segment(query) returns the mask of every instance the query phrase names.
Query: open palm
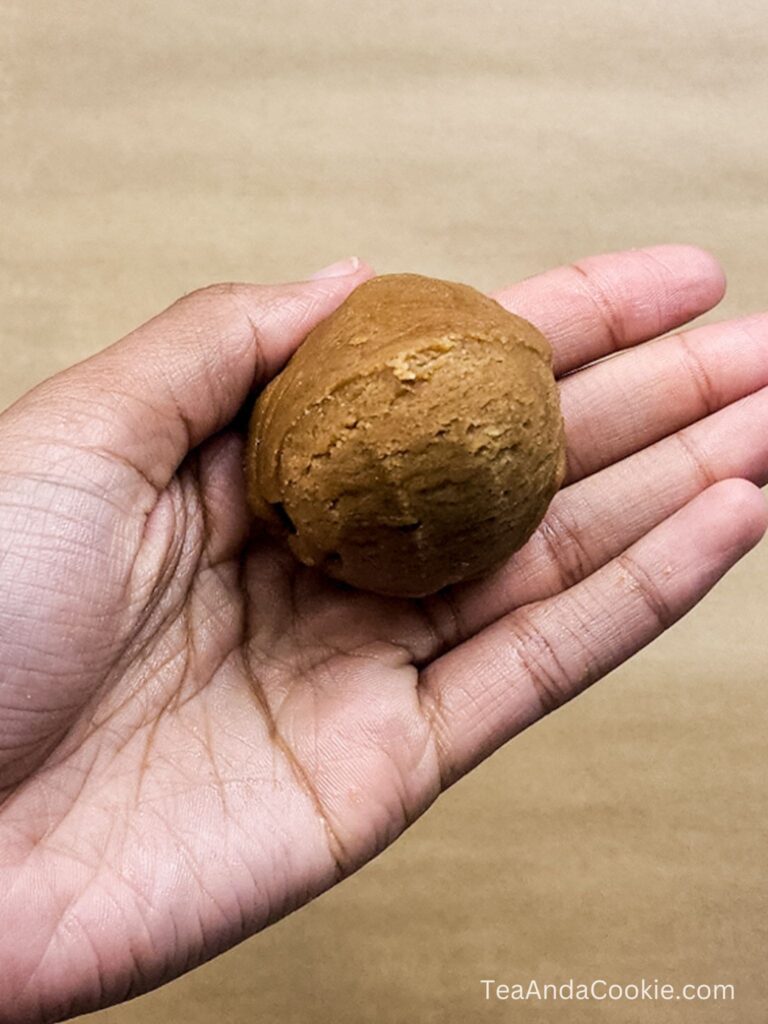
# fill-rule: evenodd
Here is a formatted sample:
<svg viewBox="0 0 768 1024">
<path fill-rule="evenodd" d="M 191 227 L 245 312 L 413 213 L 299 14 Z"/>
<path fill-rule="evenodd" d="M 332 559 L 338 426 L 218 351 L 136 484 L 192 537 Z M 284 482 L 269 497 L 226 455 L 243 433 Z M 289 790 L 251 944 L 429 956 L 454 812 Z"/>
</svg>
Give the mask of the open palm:
<svg viewBox="0 0 768 1024">
<path fill-rule="evenodd" d="M 415 601 L 376 597 L 325 580 L 251 528 L 243 499 L 241 406 L 276 371 L 313 326 L 371 273 L 366 267 L 282 287 L 216 286 L 191 294 L 111 348 L 38 386 L 0 417 L 0 798 L 0 1021 L 48 1021 L 117 1001 L 162 983 L 232 945 L 332 885 L 384 848 L 452 782 L 511 736 L 616 666 L 676 620 L 763 534 L 767 519 L 758 486 L 768 475 L 768 315 L 657 338 L 719 302 L 723 277 L 712 257 L 690 246 L 663 246 L 588 259 L 505 289 L 496 298 L 540 327 L 553 343 L 568 438 L 568 478 L 533 540 L 492 577 Z"/>
</svg>

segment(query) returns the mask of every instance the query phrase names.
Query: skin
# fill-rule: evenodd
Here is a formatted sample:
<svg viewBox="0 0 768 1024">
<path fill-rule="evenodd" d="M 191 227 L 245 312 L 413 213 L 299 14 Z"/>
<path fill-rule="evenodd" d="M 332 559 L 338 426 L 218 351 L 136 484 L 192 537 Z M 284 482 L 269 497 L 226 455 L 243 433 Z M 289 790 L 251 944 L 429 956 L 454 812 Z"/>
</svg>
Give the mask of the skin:
<svg viewBox="0 0 768 1024">
<path fill-rule="evenodd" d="M 568 439 L 568 477 L 533 539 L 492 577 L 415 602 L 360 593 L 321 578 L 249 526 L 242 476 L 242 406 L 276 372 L 310 329 L 372 273 L 364 264 L 336 267 L 336 275 L 283 286 L 223 285 L 192 293 L 115 345 L 38 386 L 0 416 L 0 921 L 0 1020 L 18 1024 L 57 1019 L 115 1002 L 161 984 L 240 941 L 340 880 L 387 846 L 452 783 L 500 745 L 625 660 L 687 612 L 765 532 L 767 512 L 758 487 L 768 480 L 768 314 L 658 337 L 717 304 L 725 289 L 722 272 L 710 254 L 684 245 L 593 257 L 501 290 L 498 301 L 537 324 L 553 345 Z"/>
</svg>

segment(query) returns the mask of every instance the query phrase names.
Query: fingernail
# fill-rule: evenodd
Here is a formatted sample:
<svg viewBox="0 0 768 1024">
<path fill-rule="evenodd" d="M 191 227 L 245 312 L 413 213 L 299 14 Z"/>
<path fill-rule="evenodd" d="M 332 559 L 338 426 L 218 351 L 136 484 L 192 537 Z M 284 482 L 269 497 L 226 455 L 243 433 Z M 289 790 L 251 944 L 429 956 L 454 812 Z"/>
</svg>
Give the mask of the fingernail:
<svg viewBox="0 0 768 1024">
<path fill-rule="evenodd" d="M 312 280 L 346 276 L 355 272 L 359 269 L 360 261 L 357 257 L 353 257 L 335 262 L 317 271 L 310 276 L 307 280 Z"/>
</svg>

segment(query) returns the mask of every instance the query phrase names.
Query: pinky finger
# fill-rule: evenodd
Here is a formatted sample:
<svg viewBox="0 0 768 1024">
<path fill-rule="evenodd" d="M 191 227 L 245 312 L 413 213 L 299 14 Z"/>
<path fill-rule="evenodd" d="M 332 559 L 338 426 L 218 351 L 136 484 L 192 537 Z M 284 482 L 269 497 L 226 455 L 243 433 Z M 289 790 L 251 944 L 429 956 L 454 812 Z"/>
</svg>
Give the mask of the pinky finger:
<svg viewBox="0 0 768 1024">
<path fill-rule="evenodd" d="M 624 552 L 584 580 L 559 595 L 517 609 L 432 663 L 422 674 L 420 686 L 422 705 L 431 722 L 446 786 L 531 723 L 566 702 L 634 654 L 688 612 L 735 563 L 760 540 L 768 524 L 768 513 L 761 491 L 748 481 L 732 479 L 714 484 Z"/>
</svg>

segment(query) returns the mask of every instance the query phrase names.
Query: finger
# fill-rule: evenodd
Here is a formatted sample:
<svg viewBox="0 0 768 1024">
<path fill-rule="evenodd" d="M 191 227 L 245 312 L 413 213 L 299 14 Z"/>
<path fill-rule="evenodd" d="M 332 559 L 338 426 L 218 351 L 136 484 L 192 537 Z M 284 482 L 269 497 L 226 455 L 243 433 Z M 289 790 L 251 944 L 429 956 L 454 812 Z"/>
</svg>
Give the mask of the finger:
<svg viewBox="0 0 768 1024">
<path fill-rule="evenodd" d="M 432 619 L 455 645 L 516 608 L 554 595 L 576 584 L 616 556 L 712 484 L 730 478 L 744 478 L 761 487 L 768 483 L 768 387 L 632 456 L 557 493 L 544 520 L 529 542 L 497 572 L 482 580 L 453 587 L 447 608 L 436 599 Z"/>
<path fill-rule="evenodd" d="M 518 609 L 430 665 L 422 674 L 421 693 L 424 708 L 432 720 L 436 745 L 440 751 L 447 785 L 518 732 L 572 697 L 630 657 L 689 611 L 724 574 L 764 535 L 768 519 L 762 492 L 746 481 L 729 480 L 712 486 L 606 566 L 561 595 Z"/>
<path fill-rule="evenodd" d="M 503 306 L 533 322 L 546 336 L 552 346 L 556 374 L 560 375 L 615 351 L 627 348 L 679 326 L 715 306 L 724 294 L 725 280 L 722 268 L 711 254 L 695 246 L 681 245 L 660 245 L 647 248 L 594 256 L 544 273 L 500 290 L 493 295 Z"/>
<path fill-rule="evenodd" d="M 768 384 L 768 313 L 724 323 L 715 324 L 661 339 L 577 372 L 561 381 L 560 392 L 568 445 L 568 455 L 566 483 L 580 479 L 680 429 Z"/>
<path fill-rule="evenodd" d="M 4 414 L 6 437 L 15 430 L 21 438 L 47 435 L 54 440 L 95 450 L 135 468 L 157 488 L 164 487 L 188 451 L 229 423 L 253 387 L 267 381 L 281 367 L 308 332 L 339 305 L 373 271 L 356 259 L 329 269 L 331 276 L 318 276 L 307 281 L 275 286 L 239 284 L 216 285 L 191 293 L 114 345 L 38 386 Z"/>
</svg>

